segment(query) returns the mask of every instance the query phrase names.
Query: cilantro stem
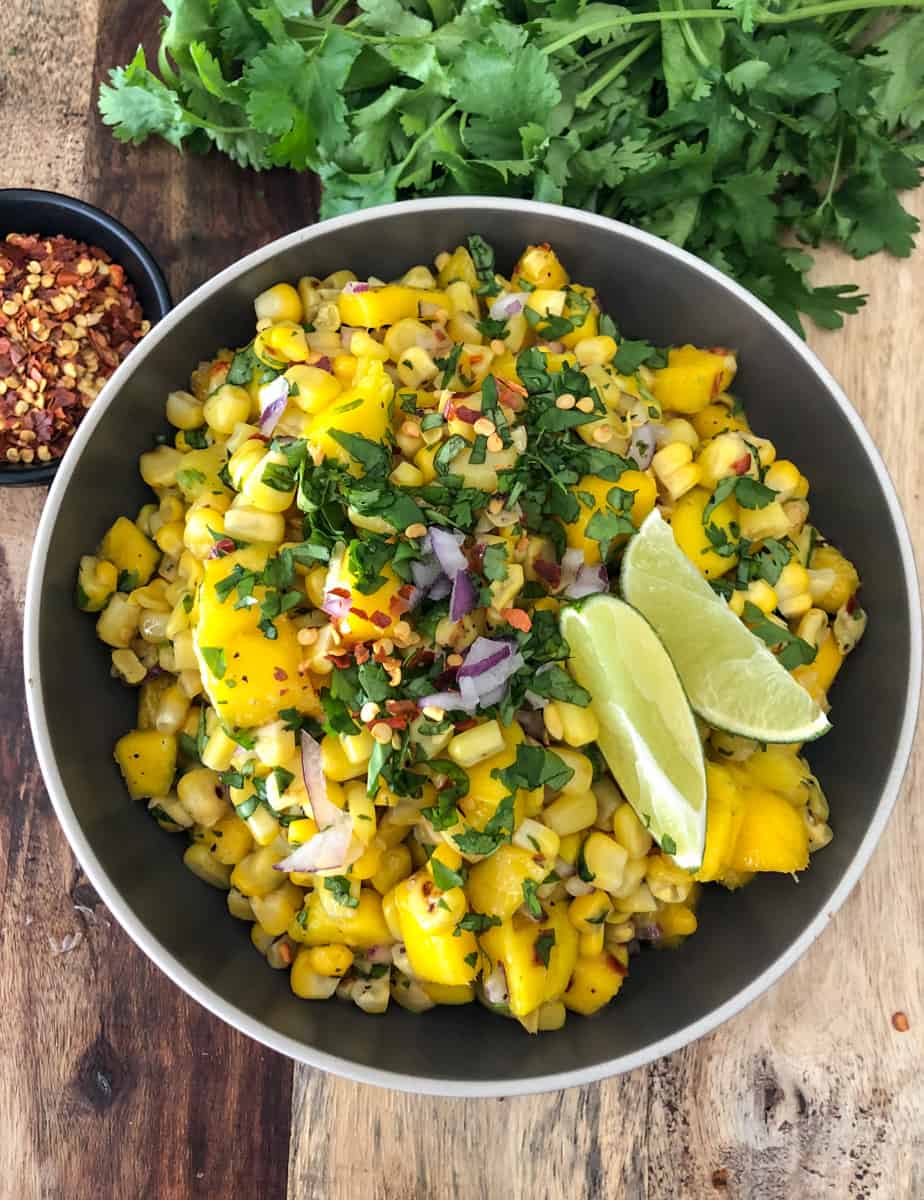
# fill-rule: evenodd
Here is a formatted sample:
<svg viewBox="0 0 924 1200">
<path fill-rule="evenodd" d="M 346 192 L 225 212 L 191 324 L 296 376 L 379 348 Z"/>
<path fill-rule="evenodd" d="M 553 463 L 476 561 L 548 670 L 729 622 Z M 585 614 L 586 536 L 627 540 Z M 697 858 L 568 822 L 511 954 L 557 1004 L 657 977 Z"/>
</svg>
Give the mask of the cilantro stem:
<svg viewBox="0 0 924 1200">
<path fill-rule="evenodd" d="M 433 134 L 452 116 L 459 110 L 459 103 L 455 102 L 446 108 L 434 122 L 415 139 L 405 156 L 399 164 L 398 186 L 400 186 L 400 176 L 404 173 L 419 147 Z"/>
<path fill-rule="evenodd" d="M 629 51 L 591 85 L 578 94 L 575 102 L 578 109 L 586 109 L 597 95 L 647 51 L 652 46 L 659 36 L 657 32 L 652 32 L 644 37 L 633 49 Z"/>
<path fill-rule="evenodd" d="M 593 34 L 602 33 L 615 28 L 643 24 L 698 20 L 737 21 L 737 15 L 733 10 L 691 9 L 658 12 L 627 13 L 581 27 L 540 48 L 543 54 L 550 55 Z M 895 0 L 827 0 L 823 2 L 782 13 L 761 12 L 755 18 L 756 25 L 785 25 L 829 16 L 835 14 L 869 9 L 902 8 L 919 10 L 924 9 L 924 0 L 906 0 L 896 6 Z"/>
<path fill-rule="evenodd" d="M 840 171 L 840 166 L 845 136 L 843 126 L 841 126 L 839 133 L 830 179 L 824 197 L 815 210 L 815 215 L 820 215 L 825 208 L 830 204 L 838 179 Z"/>
</svg>

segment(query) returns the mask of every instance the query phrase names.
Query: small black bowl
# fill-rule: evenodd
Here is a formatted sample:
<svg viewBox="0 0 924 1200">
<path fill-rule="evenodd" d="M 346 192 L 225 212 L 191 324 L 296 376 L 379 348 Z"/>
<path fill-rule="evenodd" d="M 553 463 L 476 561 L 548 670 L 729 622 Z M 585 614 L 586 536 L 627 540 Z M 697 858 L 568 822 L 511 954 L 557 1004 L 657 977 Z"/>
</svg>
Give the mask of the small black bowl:
<svg viewBox="0 0 924 1200">
<path fill-rule="evenodd" d="M 104 250 L 122 267 L 134 288 L 145 317 L 154 325 L 172 309 L 172 301 L 164 274 L 151 253 L 137 237 L 109 214 L 79 199 L 52 192 L 33 189 L 0 189 L 0 240 L 11 232 L 49 236 L 62 235 Z M 20 465 L 0 462 L 0 486 L 44 484 L 51 480 L 61 459 L 48 462 Z"/>
</svg>

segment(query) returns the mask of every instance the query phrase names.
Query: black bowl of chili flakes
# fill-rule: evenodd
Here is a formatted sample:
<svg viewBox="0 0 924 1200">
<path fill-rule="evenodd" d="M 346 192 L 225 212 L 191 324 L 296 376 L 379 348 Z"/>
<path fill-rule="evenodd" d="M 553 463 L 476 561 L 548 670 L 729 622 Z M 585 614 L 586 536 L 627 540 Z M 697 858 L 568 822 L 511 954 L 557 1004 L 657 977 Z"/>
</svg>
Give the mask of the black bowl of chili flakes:
<svg viewBox="0 0 924 1200">
<path fill-rule="evenodd" d="M 148 330 L 171 309 L 172 303 L 165 277 L 151 253 L 126 227 L 103 211 L 76 198 L 34 189 L 0 189 L 0 485 L 48 483 L 82 418 L 105 381 Z"/>
</svg>

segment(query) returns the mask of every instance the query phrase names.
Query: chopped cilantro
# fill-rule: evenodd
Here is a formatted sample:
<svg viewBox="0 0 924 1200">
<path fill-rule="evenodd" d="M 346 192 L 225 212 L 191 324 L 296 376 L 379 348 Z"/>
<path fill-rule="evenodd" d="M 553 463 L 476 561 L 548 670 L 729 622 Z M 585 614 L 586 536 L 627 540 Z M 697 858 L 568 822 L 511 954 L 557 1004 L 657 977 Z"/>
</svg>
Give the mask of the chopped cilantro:
<svg viewBox="0 0 924 1200">
<path fill-rule="evenodd" d="M 224 648 L 218 647 L 209 647 L 201 646 L 200 651 L 211 673 L 218 679 L 222 679 L 226 672 L 226 661 Z"/>
<path fill-rule="evenodd" d="M 350 880 L 344 875 L 324 877 L 324 889 L 331 893 L 336 903 L 344 907 L 353 909 L 359 907 L 359 899 L 352 894 Z"/>
<path fill-rule="evenodd" d="M 536 940 L 534 949 L 536 961 L 548 969 L 551 953 L 556 941 L 556 936 L 554 930 L 548 929 L 541 932 Z"/>
</svg>

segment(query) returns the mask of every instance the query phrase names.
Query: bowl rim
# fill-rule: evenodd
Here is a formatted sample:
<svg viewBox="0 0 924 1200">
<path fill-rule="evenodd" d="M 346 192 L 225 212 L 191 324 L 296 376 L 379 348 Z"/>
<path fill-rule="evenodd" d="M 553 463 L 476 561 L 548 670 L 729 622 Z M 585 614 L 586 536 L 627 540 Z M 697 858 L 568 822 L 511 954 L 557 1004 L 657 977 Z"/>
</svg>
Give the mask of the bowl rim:
<svg viewBox="0 0 924 1200">
<path fill-rule="evenodd" d="M 127 246 L 135 253 L 155 294 L 156 313 L 145 312 L 144 316 L 151 321 L 152 327 L 163 319 L 172 309 L 173 303 L 165 273 L 150 249 L 135 233 L 110 213 L 84 200 L 65 193 L 44 189 L 18 187 L 0 188 L 0 201 L 8 197 L 26 206 L 35 203 L 50 204 L 65 214 L 65 225 L 67 216 L 79 215 L 88 218 L 118 241 Z M 53 480 L 63 456 L 50 462 L 18 465 L 0 462 L 0 486 L 38 486 Z M 76 435 L 66 447 L 68 452 L 76 439 Z M 66 228 L 61 230 L 62 236 L 71 236 Z M 113 260 L 119 261 L 114 253 Z"/>
<path fill-rule="evenodd" d="M 109 379 L 79 429 L 51 488 L 35 539 L 27 582 L 24 624 L 24 660 L 28 711 L 39 763 L 59 822 L 95 889 L 132 940 L 178 986 L 215 1015 L 258 1042 L 301 1063 L 357 1081 L 414 1093 L 467 1098 L 518 1096 L 589 1084 L 643 1066 L 704 1036 L 755 1001 L 800 958 L 828 924 L 856 884 L 880 838 L 896 802 L 911 751 L 921 689 L 922 630 L 919 588 L 911 540 L 895 489 L 881 455 L 845 393 L 805 343 L 768 307 L 719 270 L 665 240 L 606 217 L 558 205 L 504 198 L 470 196 L 398 202 L 340 216 L 297 230 L 245 256 L 196 289 L 169 313 Z M 909 680 L 902 723 L 889 773 L 870 825 L 825 907 L 794 942 L 748 985 L 703 1017 L 636 1052 L 605 1060 L 589 1067 L 513 1080 L 477 1081 L 399 1073 L 368 1066 L 311 1047 L 272 1029 L 224 999 L 218 992 L 195 977 L 137 918 L 109 879 L 71 807 L 52 752 L 39 671 L 39 615 L 45 564 L 52 532 L 71 475 L 96 426 L 120 392 L 123 383 L 145 358 L 205 297 L 270 258 L 323 237 L 329 232 L 407 212 L 468 211 L 475 226 L 479 210 L 499 210 L 515 215 L 527 212 L 541 217 L 567 219 L 593 231 L 617 232 L 624 238 L 651 247 L 719 284 L 776 330 L 829 390 L 869 457 L 882 485 L 899 546 L 910 624 Z"/>
</svg>

